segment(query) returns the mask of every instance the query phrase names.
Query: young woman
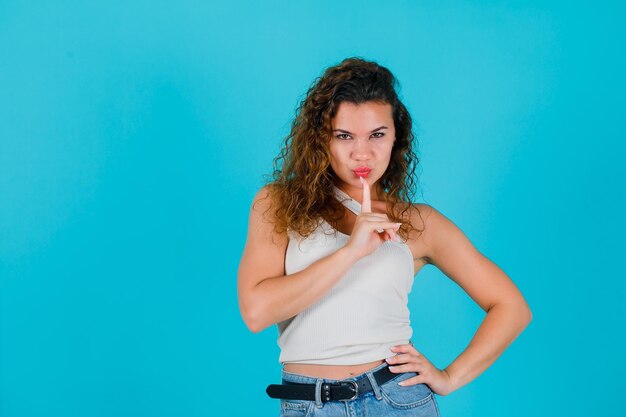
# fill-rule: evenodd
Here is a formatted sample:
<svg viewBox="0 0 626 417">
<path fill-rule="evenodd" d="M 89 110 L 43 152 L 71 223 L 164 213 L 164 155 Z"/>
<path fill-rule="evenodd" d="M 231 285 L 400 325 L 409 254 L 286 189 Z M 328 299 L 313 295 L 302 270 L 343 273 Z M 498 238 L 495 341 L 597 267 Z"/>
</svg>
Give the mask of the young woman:
<svg viewBox="0 0 626 417">
<path fill-rule="evenodd" d="M 431 205 L 410 202 L 417 159 L 413 149 L 412 119 L 396 94 L 397 81 L 387 68 L 359 58 L 349 58 L 327 70 L 313 84 L 299 108 L 280 155 L 274 160 L 274 176 L 255 196 L 250 213 L 248 236 L 238 272 L 239 305 L 243 319 L 250 330 L 257 333 L 274 324 L 278 325 L 282 383 L 268 385 L 267 394 L 281 401 L 281 415 L 349 416 L 364 415 L 439 416 L 435 394 L 446 395 L 468 383 L 490 366 L 531 321 L 531 312 L 522 294 L 504 272 L 477 250 L 458 227 Z M 487 314 L 467 348 L 445 369 L 436 368 L 411 341 L 412 332 L 407 303 L 414 277 L 425 264 L 433 264 L 462 288 Z"/>
</svg>

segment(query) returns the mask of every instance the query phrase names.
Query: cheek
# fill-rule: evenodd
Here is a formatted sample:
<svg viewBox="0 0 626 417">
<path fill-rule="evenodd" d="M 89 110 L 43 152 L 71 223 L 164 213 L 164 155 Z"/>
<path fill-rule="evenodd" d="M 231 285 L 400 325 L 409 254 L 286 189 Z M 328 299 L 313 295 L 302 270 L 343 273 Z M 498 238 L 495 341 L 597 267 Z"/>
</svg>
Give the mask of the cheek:
<svg viewBox="0 0 626 417">
<path fill-rule="evenodd" d="M 332 146 L 330 148 L 330 155 L 331 161 L 334 161 L 338 163 L 341 162 L 346 159 L 345 152 L 342 152 L 342 150 Z"/>
<path fill-rule="evenodd" d="M 375 149 L 376 154 L 379 159 L 388 159 L 391 157 L 392 151 L 393 146 L 388 144 L 380 144 L 380 146 L 377 146 Z"/>
<path fill-rule="evenodd" d="M 330 163 L 330 167 L 331 171 L 338 175 L 342 172 L 342 168 L 343 164 L 339 161 L 337 160 L 331 155 Z"/>
<path fill-rule="evenodd" d="M 330 160 L 331 164 L 334 164 L 337 160 L 337 158 L 336 153 L 332 152 L 332 150 L 331 149 L 330 156 Z"/>
<path fill-rule="evenodd" d="M 330 155 L 330 165 L 335 171 L 337 167 L 338 169 L 338 165 L 340 165 L 340 159 L 338 159 L 339 157 L 336 153 L 331 150 Z"/>
</svg>

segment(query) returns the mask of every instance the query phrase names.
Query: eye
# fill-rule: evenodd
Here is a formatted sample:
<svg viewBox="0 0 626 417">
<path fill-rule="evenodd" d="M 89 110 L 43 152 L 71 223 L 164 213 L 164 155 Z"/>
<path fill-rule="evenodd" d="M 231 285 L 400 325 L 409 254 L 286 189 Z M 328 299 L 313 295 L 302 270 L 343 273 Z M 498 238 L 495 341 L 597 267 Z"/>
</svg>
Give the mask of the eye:
<svg viewBox="0 0 626 417">
<path fill-rule="evenodd" d="M 338 137 L 336 138 L 343 140 L 348 139 L 343 137 L 344 136 L 350 136 L 347 134 L 340 134 L 335 136 Z"/>
<path fill-rule="evenodd" d="M 380 138 L 384 136 L 385 134 L 382 132 L 376 132 L 372 135 L 379 135 L 381 136 L 376 136 L 376 138 Z"/>
</svg>

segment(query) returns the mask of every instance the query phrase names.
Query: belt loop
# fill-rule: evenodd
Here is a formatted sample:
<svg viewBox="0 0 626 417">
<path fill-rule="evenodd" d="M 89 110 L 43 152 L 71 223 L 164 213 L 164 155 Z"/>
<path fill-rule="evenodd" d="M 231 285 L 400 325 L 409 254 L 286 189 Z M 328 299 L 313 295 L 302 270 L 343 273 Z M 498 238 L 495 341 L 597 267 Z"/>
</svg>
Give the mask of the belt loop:
<svg viewBox="0 0 626 417">
<path fill-rule="evenodd" d="M 382 395 L 381 395 L 379 386 L 375 379 L 372 372 L 367 370 L 366 375 L 370 382 L 374 393 L 377 400 L 381 400 L 382 399 Z"/>
<path fill-rule="evenodd" d="M 315 394 L 315 403 L 317 408 L 322 408 L 323 406 L 322 400 L 321 397 L 321 387 L 324 381 L 321 377 L 316 379 Z"/>
</svg>

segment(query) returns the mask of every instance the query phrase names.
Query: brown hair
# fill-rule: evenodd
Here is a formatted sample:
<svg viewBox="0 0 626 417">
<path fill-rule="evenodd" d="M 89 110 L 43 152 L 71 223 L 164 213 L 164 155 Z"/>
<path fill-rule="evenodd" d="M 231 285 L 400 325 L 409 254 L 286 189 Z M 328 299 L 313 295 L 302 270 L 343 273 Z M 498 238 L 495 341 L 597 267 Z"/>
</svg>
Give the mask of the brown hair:
<svg viewBox="0 0 626 417">
<path fill-rule="evenodd" d="M 268 195 L 274 206 L 275 233 L 283 233 L 289 228 L 305 237 L 315 230 L 321 217 L 336 229 L 337 222 L 343 218 L 344 206 L 335 198 L 333 187 L 336 175 L 330 165 L 329 141 L 332 137 L 332 120 L 341 102 L 345 101 L 357 104 L 372 101 L 391 105 L 396 135 L 389 166 L 377 184 L 385 201 L 390 202 L 391 212 L 387 214 L 393 222 L 403 222 L 398 232 L 406 240 L 410 230 L 416 230 L 405 216 L 410 207 L 412 192 L 418 180 L 414 172 L 419 160 L 413 149 L 412 118 L 396 93 L 397 80 L 388 69 L 374 62 L 353 56 L 325 70 L 322 76 L 315 79 L 298 108 L 289 133 L 279 154 L 274 160 L 274 170 L 268 181 Z"/>
</svg>

